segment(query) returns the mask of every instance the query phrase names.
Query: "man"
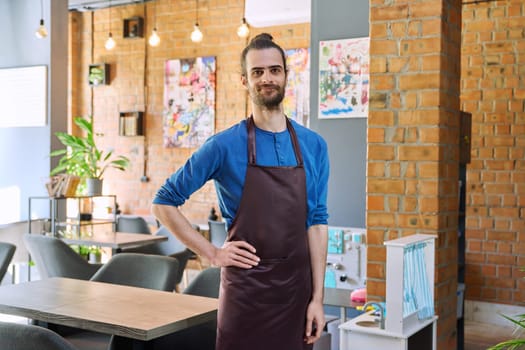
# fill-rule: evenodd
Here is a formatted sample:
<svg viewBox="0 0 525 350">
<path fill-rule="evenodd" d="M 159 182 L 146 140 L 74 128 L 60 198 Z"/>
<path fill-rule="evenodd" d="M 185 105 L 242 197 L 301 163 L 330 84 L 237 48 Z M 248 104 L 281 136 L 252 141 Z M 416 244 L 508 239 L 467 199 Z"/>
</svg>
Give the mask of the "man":
<svg viewBox="0 0 525 350">
<path fill-rule="evenodd" d="M 311 349 L 312 345 L 320 336 L 325 324 L 322 300 L 327 244 L 327 213 L 326 202 L 329 167 L 326 143 L 319 135 L 290 120 L 284 115 L 282 107 L 287 76 L 285 54 L 269 34 L 260 34 L 253 39 L 241 54 L 242 84 L 250 93 L 253 115 L 230 128 L 209 138 L 201 148 L 192 155 L 185 165 L 170 177 L 154 199 L 153 214 L 193 251 L 209 259 L 213 265 L 222 266 L 218 316 L 217 350 L 296 350 Z M 228 223 L 228 238 L 223 247 L 215 247 L 193 228 L 177 207 L 211 178 L 215 181 L 221 213 Z"/>
</svg>

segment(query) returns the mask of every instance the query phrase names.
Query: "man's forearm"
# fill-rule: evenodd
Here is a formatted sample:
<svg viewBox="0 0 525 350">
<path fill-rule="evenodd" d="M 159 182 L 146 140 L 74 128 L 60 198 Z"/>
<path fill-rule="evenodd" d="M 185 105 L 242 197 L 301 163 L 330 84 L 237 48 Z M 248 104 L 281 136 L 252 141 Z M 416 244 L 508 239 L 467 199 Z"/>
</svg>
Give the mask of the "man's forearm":
<svg viewBox="0 0 525 350">
<path fill-rule="evenodd" d="M 152 208 L 152 212 L 159 221 L 174 234 L 175 234 L 178 239 L 192 251 L 211 260 L 215 253 L 215 247 L 203 236 L 193 229 L 192 225 L 180 211 L 176 206 L 153 204 Z"/>
<path fill-rule="evenodd" d="M 327 254 L 328 226 L 326 225 L 313 225 L 308 230 L 308 239 L 312 273 L 312 300 L 322 302 L 323 298 L 324 280 Z"/>
</svg>

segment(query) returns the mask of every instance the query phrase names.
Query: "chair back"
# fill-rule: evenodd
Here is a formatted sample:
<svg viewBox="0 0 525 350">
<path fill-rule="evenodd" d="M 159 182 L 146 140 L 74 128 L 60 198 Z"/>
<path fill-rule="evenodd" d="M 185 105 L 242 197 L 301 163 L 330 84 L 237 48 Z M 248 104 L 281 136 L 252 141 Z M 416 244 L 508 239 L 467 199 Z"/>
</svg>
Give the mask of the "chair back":
<svg viewBox="0 0 525 350">
<path fill-rule="evenodd" d="M 211 350 L 215 349 L 217 333 L 217 323 L 215 319 L 198 325 L 192 326 L 182 330 L 154 339 L 152 348 L 157 349 Z M 220 268 L 216 267 L 210 267 L 202 271 L 197 275 L 183 292 L 183 294 L 188 294 L 205 297 L 210 297 L 217 298 L 219 294 L 220 282 Z M 107 350 L 112 350 L 116 348 L 110 348 Z"/>
<path fill-rule="evenodd" d="M 27 350 L 31 349 L 46 350 L 76 350 L 76 348 L 59 335 L 49 329 L 38 326 L 25 324 L 15 323 L 0 322 L 0 349 L 19 350 Z"/>
<path fill-rule="evenodd" d="M 226 223 L 222 221 L 217 221 L 209 220 L 208 222 L 209 226 L 209 230 L 210 240 L 212 244 L 218 247 L 222 247 L 227 238 L 227 234 Z"/>
<path fill-rule="evenodd" d="M 179 284 L 181 281 L 189 258 L 193 256 L 193 252 L 186 247 L 181 241 L 164 226 L 162 226 L 156 231 L 155 235 L 164 236 L 168 238 L 168 241 L 158 242 L 157 244 L 157 248 L 160 254 L 172 257 L 177 259 L 179 263 L 178 271 L 175 284 Z"/>
<path fill-rule="evenodd" d="M 193 254 L 183 243 L 178 240 L 176 236 L 171 233 L 166 227 L 162 226 L 153 234 L 155 235 L 164 236 L 168 238 L 166 241 L 159 242 L 141 247 L 124 248 L 121 252 L 130 253 L 137 253 L 154 255 L 169 256 L 177 259 L 179 264 L 178 270 L 175 283 L 178 284 L 181 282 L 188 260 Z"/>
<path fill-rule="evenodd" d="M 2 281 L 16 250 L 16 246 L 10 243 L 4 242 L 0 242 L 0 282 Z"/>
<path fill-rule="evenodd" d="M 217 333 L 217 324 L 216 319 L 178 331 L 154 340 L 154 349 L 173 349 L 196 350 L 214 350 L 215 348 Z M 192 281 L 184 291 L 183 293 L 206 297 L 210 297 L 217 298 L 219 293 L 220 281 L 220 268 L 216 267 L 210 267 L 200 272 Z"/>
<path fill-rule="evenodd" d="M 89 280 L 93 274 L 102 266 L 99 264 L 90 264 L 84 259 L 69 247 L 66 243 L 59 239 L 54 237 L 37 234 L 30 234 L 26 233 L 23 237 L 26 247 L 30 254 L 42 278 L 57 277 L 62 277 L 86 280 Z"/>
<path fill-rule="evenodd" d="M 90 280 L 94 281 L 117 284 L 145 288 L 166 291 L 174 291 L 179 263 L 175 258 L 165 256 L 134 253 L 120 253 L 112 257 Z"/>
<path fill-rule="evenodd" d="M 188 294 L 205 297 L 218 298 L 219 294 L 220 284 L 220 267 L 209 267 L 198 274 L 183 291 L 184 294 Z"/>
<path fill-rule="evenodd" d="M 159 250 L 162 255 L 170 255 L 182 252 L 188 248 L 172 233 L 164 226 L 162 226 L 153 234 L 155 235 L 167 237 L 168 239 L 167 241 L 159 242 L 158 246 Z"/>
<path fill-rule="evenodd" d="M 139 216 L 119 216 L 117 220 L 116 231 L 121 232 L 131 233 L 152 234 L 148 224 L 144 218 Z"/>
</svg>

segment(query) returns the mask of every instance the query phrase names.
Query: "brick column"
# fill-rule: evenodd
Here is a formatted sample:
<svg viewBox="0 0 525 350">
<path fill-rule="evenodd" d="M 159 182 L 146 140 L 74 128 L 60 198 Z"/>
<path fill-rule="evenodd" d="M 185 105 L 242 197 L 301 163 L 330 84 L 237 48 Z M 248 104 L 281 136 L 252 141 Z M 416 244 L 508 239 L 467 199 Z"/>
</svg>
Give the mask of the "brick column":
<svg viewBox="0 0 525 350">
<path fill-rule="evenodd" d="M 385 274 L 386 252 L 383 241 L 418 233 L 433 234 L 439 237 L 436 242 L 435 307 L 438 316 L 438 349 L 448 350 L 456 348 L 457 227 L 458 205 L 458 156 L 461 13 L 461 2 L 453 0 L 409 0 L 401 2 L 386 0 L 370 0 L 370 19 L 370 107 L 368 123 L 367 208 L 368 276 L 367 291 L 370 299 L 384 299 L 386 288 Z"/>
</svg>

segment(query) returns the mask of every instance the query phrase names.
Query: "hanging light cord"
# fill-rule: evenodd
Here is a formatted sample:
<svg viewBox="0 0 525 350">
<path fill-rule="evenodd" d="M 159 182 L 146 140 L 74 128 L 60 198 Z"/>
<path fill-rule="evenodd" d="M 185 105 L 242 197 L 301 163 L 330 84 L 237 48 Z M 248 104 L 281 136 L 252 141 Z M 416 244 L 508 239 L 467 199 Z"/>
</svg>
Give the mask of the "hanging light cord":
<svg viewBox="0 0 525 350">
<path fill-rule="evenodd" d="M 41 21 L 42 19 L 43 21 L 44 15 L 43 0 L 41 0 Z"/>
<path fill-rule="evenodd" d="M 157 25 L 156 10 L 156 3 L 154 0 L 153 5 L 153 15 L 154 29 L 156 30 Z"/>
<path fill-rule="evenodd" d="M 196 1 L 196 24 L 198 24 L 199 20 L 199 9 L 198 11 L 199 6 L 198 5 L 199 1 L 197 0 Z"/>
</svg>

